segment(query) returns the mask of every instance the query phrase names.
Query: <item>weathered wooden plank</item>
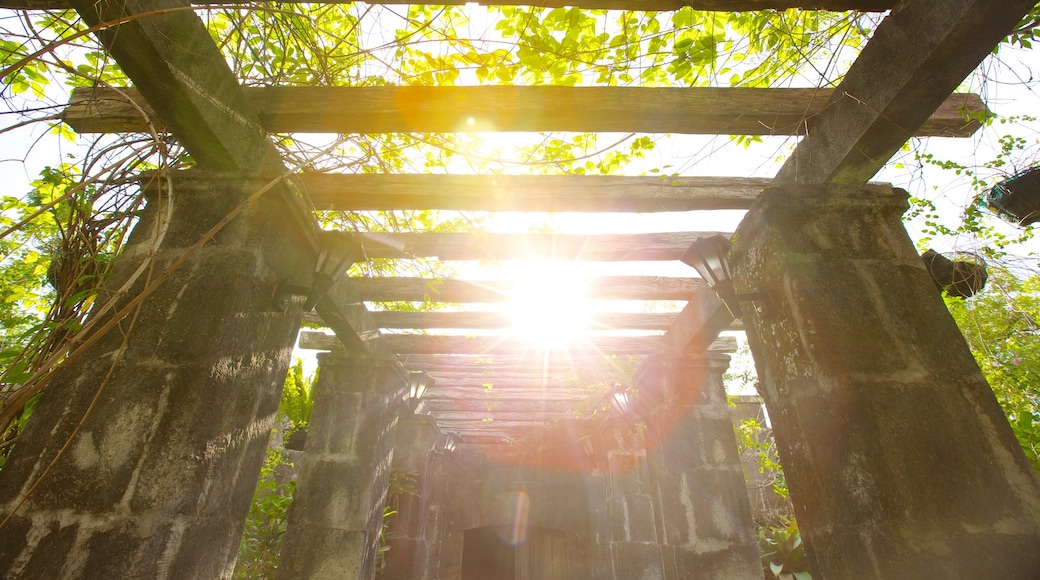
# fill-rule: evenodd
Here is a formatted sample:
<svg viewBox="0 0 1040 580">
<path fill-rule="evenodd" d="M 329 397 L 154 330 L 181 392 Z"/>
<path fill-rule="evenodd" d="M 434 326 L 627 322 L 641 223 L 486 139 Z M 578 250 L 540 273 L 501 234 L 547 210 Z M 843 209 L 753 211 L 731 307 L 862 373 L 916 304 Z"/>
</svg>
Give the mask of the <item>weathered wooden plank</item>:
<svg viewBox="0 0 1040 580">
<path fill-rule="evenodd" d="M 378 328 L 397 329 L 498 329 L 509 327 L 517 322 L 515 316 L 500 312 L 410 312 L 374 311 L 369 313 Z M 670 328 L 678 313 L 592 313 L 588 318 L 586 327 L 592 329 L 663 330 Z"/>
<path fill-rule="evenodd" d="M 772 184 L 772 179 L 720 177 L 666 177 L 483 175 L 356 175 L 303 173 L 299 177 L 315 207 L 320 210 L 364 211 L 369 210 L 427 209 L 483 211 L 607 212 L 650 212 L 724 209 L 747 209 L 761 191 Z"/>
<path fill-rule="evenodd" d="M 555 353 L 559 356 L 588 356 L 600 353 L 604 355 L 638 355 L 660 352 L 661 335 L 631 336 L 591 336 L 560 344 L 546 344 L 524 338 L 505 336 L 472 336 L 392 334 L 382 336 L 380 341 L 385 352 L 407 355 L 420 354 L 520 355 L 535 353 Z M 318 332 L 300 332 L 299 346 L 304 349 L 333 350 L 340 348 L 340 342 L 334 337 Z M 735 342 L 730 338 L 723 338 L 711 344 L 708 348 L 724 352 L 735 350 Z"/>
<path fill-rule="evenodd" d="M 537 368 L 509 373 L 500 371 L 490 375 L 478 375 L 466 374 L 448 371 L 430 373 L 436 380 L 436 387 L 438 391 L 457 387 L 466 388 L 485 388 L 489 384 L 493 384 L 495 388 L 513 389 L 517 388 L 528 389 L 553 388 L 551 389 L 580 388 L 576 375 L 564 372 L 554 373 L 542 373 Z"/>
<path fill-rule="evenodd" d="M 507 407 L 517 404 L 565 404 L 588 400 L 595 392 L 575 392 L 562 389 L 513 389 L 507 390 L 497 387 L 489 390 L 478 387 L 460 387 L 442 388 L 438 385 L 428 393 L 423 399 L 431 409 L 452 408 L 478 410 L 486 410 L 488 405 Z"/>
<path fill-rule="evenodd" d="M 569 370 L 577 366 L 589 366 L 594 368 L 603 365 L 625 364 L 629 357 L 621 357 L 617 359 L 599 354 L 585 355 L 578 353 L 550 353 L 527 354 L 523 356 L 499 354 L 494 356 L 463 354 L 412 354 L 401 357 L 402 363 L 410 370 L 445 370 L 458 369 L 493 370 L 497 369 L 504 370 L 529 368 L 550 369 L 563 368 Z M 636 361 L 641 357 L 631 357 Z"/>
<path fill-rule="evenodd" d="M 443 260 L 516 260 L 530 259 L 606 261 L 677 261 L 693 242 L 699 238 L 730 234 L 719 232 L 676 232 L 658 233 L 581 235 L 557 233 L 504 234 L 479 232 L 461 233 L 414 233 L 392 234 L 351 233 L 343 232 L 343 236 L 362 246 L 366 259 L 395 258 L 399 259 L 436 258 Z"/>
<path fill-rule="evenodd" d="M 822 112 L 809 122 L 810 131 L 777 174 L 778 183 L 861 185 L 869 180 L 939 107 L 957 107 L 962 96 L 950 94 L 1034 6 L 1036 0 L 1009 0 L 995 3 L 987 0 L 949 0 L 938 4 L 930 2 L 904 2 L 882 21 Z"/>
<path fill-rule="evenodd" d="M 368 302 L 421 301 L 456 303 L 500 302 L 517 298 L 517 282 L 508 280 L 472 280 L 375 277 L 375 278 L 352 278 L 352 285 L 360 300 Z M 700 279 L 647 276 L 618 276 L 594 278 L 587 281 L 584 286 L 583 297 L 592 300 L 687 300 L 703 283 Z"/>
<path fill-rule="evenodd" d="M 263 128 L 272 133 L 520 132 L 552 131 L 746 135 L 803 135 L 811 118 L 821 113 L 833 94 L 830 89 L 577 87 L 535 86 L 489 86 L 443 87 L 385 86 L 381 87 L 258 87 L 245 89 L 246 97 L 258 114 Z M 148 129 L 139 110 L 127 100 L 135 97 L 131 90 L 89 88 L 76 90 L 62 118 L 79 133 L 139 132 Z M 917 136 L 969 136 L 981 125 L 975 120 L 965 120 L 965 111 L 983 114 L 986 110 L 978 95 L 952 95 L 945 106 L 939 98 L 913 130 Z M 134 99 L 142 107 L 143 100 Z"/>
<path fill-rule="evenodd" d="M 474 411 L 430 410 L 432 414 L 440 421 L 479 421 L 483 423 L 485 419 L 495 422 L 499 421 L 515 423 L 543 423 L 556 420 L 573 419 L 574 414 L 565 409 L 519 410 L 502 410 L 496 409 L 482 414 Z"/>
<path fill-rule="evenodd" d="M 544 345 L 524 339 L 514 339 L 509 337 L 481 336 L 476 337 L 432 335 L 386 335 L 384 339 L 388 351 L 398 353 L 444 353 L 503 354 L 550 350 L 562 352 L 601 352 L 609 354 L 649 354 L 655 350 L 660 339 L 660 336 L 618 337 L 598 337 L 586 338 L 569 345 Z"/>
<path fill-rule="evenodd" d="M 462 435 L 466 444 L 493 443 L 501 442 L 505 440 L 521 438 L 526 433 L 541 431 L 546 422 L 538 423 L 507 421 L 495 421 L 491 418 L 483 419 L 477 420 L 438 420 L 438 426 L 442 432 L 454 432 Z"/>
<path fill-rule="evenodd" d="M 715 0 L 485 0 L 474 2 L 467 0 L 438 0 L 437 5 L 459 6 L 473 3 L 485 6 L 496 6 L 570 7 L 599 10 L 662 11 L 673 11 L 688 6 L 696 10 L 713 11 L 731 11 L 785 10 L 791 8 L 815 10 L 879 12 L 892 8 L 893 0 L 729 0 L 722 2 Z M 69 8 L 68 0 L 0 0 L 0 8 L 20 10 L 59 10 Z M 218 6 L 227 4 L 248 5 L 256 1 L 236 2 L 232 0 L 193 1 L 196 6 Z M 380 0 L 369 4 L 393 5 L 416 4 L 410 0 Z M 326 4 L 352 3 L 354 0 L 326 0 Z"/>
</svg>

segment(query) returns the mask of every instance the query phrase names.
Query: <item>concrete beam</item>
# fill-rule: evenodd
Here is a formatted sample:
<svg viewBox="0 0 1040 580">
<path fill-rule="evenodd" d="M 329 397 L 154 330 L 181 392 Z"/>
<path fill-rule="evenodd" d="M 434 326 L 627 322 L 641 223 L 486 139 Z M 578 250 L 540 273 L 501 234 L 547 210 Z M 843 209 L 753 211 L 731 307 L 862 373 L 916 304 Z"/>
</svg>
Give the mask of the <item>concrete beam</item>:
<svg viewBox="0 0 1040 580">
<path fill-rule="evenodd" d="M 919 0 L 900 3 L 880 24 L 822 112 L 808 123 L 808 133 L 776 176 L 777 184 L 863 184 L 879 170 L 919 128 L 941 104 L 950 104 L 950 94 L 1035 5 L 1035 0 L 1009 0 L 995 3 L 987 0 Z"/>
<path fill-rule="evenodd" d="M 240 171 L 257 175 L 264 168 L 278 176 L 282 168 L 276 152 L 260 122 L 254 108 L 246 100 L 238 83 L 202 22 L 188 4 L 171 0 L 72 0 L 71 4 L 90 26 L 125 20 L 129 16 L 148 15 L 100 30 L 96 35 L 134 84 L 138 102 L 145 103 L 155 114 L 150 120 L 136 115 L 141 130 L 150 130 L 149 120 L 168 127 L 202 168 Z"/>
</svg>

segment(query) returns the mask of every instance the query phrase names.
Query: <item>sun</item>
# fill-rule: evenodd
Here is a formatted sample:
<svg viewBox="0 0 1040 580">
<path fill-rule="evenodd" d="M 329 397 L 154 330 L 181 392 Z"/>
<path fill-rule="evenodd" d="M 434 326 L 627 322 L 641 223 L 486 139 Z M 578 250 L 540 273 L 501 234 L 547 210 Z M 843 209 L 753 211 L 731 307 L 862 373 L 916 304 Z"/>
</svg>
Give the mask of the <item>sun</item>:
<svg viewBox="0 0 1040 580">
<path fill-rule="evenodd" d="M 511 321 L 508 331 L 512 335 L 538 343 L 543 346 L 562 346 L 582 338 L 589 327 L 589 301 L 585 294 L 585 281 L 571 273 L 559 262 L 546 261 L 532 263 L 524 269 L 529 273 L 520 278 L 505 307 Z"/>
</svg>

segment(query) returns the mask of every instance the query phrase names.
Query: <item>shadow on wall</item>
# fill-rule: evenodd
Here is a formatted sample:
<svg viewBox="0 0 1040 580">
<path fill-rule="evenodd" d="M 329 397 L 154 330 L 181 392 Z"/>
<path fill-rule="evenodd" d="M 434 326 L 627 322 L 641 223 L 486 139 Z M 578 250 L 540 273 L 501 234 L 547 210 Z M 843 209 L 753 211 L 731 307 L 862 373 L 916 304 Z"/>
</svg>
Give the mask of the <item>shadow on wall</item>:
<svg viewBox="0 0 1040 580">
<path fill-rule="evenodd" d="M 580 547 L 562 531 L 538 527 L 529 527 L 521 531 L 518 526 L 501 525 L 469 529 L 464 532 L 462 580 L 565 580 L 569 578 L 570 559 L 580 556 Z"/>
</svg>

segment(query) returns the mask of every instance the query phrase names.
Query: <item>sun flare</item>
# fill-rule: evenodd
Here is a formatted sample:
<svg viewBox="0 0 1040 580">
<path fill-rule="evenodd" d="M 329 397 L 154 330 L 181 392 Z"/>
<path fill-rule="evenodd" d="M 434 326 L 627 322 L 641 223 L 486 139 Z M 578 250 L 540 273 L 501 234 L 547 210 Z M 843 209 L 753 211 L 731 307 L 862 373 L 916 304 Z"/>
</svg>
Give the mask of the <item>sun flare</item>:
<svg viewBox="0 0 1040 580">
<path fill-rule="evenodd" d="M 544 262 L 533 268 L 537 273 L 523 277 L 524 282 L 519 282 L 505 308 L 512 320 L 509 329 L 511 334 L 547 345 L 559 346 L 578 340 L 589 327 L 589 302 L 586 296 L 583 281 L 569 274 L 559 266 L 547 266 L 550 262 Z"/>
</svg>

